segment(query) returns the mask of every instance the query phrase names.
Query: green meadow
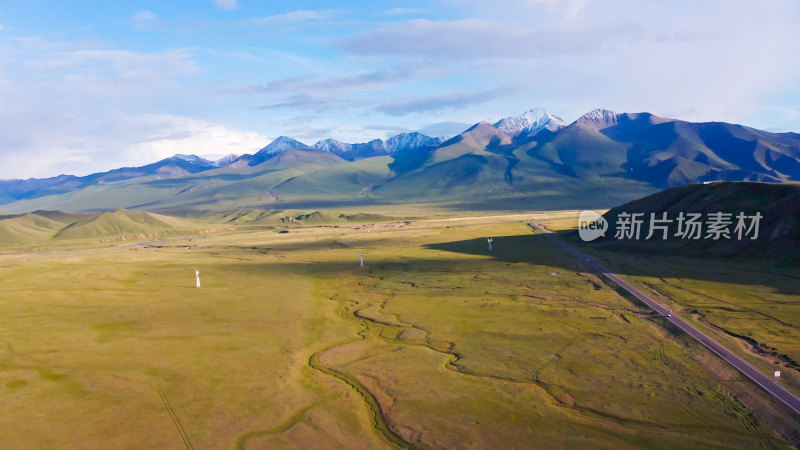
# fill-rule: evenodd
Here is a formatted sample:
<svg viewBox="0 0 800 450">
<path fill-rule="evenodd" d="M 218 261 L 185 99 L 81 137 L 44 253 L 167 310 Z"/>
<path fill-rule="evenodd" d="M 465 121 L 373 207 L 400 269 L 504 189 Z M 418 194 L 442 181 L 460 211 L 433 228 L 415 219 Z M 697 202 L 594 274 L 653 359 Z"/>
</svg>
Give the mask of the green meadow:
<svg viewBox="0 0 800 450">
<path fill-rule="evenodd" d="M 166 239 L 139 246 L 120 246 L 159 236 L 139 233 L 143 217 L 125 229 L 135 234 L 114 242 L 81 233 L 81 240 L 60 240 L 41 230 L 34 245 L 54 253 L 27 251 L 30 240 L 0 253 L 0 433 L 3 447 L 16 448 L 718 448 L 787 448 L 800 423 L 703 347 L 667 326 L 661 318 L 616 292 L 580 262 L 525 224 L 532 215 L 502 215 L 472 218 L 424 218 L 426 211 L 419 209 L 403 221 L 387 209 L 364 215 L 324 211 L 299 223 L 256 211 L 175 221 L 191 221 L 204 235 L 168 234 Z M 710 301 L 700 295 L 680 297 L 706 315 L 696 320 L 715 320 L 734 331 L 747 319 L 715 319 Z M 717 289 L 732 299 L 740 289 L 693 278 L 689 290 Z M 788 309 L 797 303 L 800 293 L 772 287 Z M 651 275 L 634 273 L 635 279 L 659 289 Z M 796 361 L 796 344 L 776 348 Z M 197 268 L 203 288 L 194 288 Z M 364 252 L 366 267 L 359 267 L 359 253 Z M 486 237 L 493 237 L 493 250 L 489 252 Z M 664 288 L 664 295 L 684 294 Z M 39 230 L 56 229 L 43 222 Z"/>
</svg>

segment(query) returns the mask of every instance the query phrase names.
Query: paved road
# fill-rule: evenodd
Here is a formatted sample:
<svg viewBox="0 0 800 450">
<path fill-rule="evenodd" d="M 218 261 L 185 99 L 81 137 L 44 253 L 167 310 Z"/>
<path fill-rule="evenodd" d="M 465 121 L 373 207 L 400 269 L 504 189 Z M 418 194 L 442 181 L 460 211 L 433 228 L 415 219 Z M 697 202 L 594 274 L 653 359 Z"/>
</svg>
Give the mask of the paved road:
<svg viewBox="0 0 800 450">
<path fill-rule="evenodd" d="M 764 390 L 791 408 L 795 413 L 800 414 L 800 399 L 779 385 L 769 376 L 765 375 L 743 360 L 729 351 L 693 326 L 683 320 L 674 314 L 665 318 L 696 339 L 713 352 L 729 363 Z M 532 221 L 531 225 L 569 252 L 583 260 L 659 313 L 666 316 L 669 311 L 654 300 L 646 295 L 600 265 L 571 247 Z"/>
</svg>

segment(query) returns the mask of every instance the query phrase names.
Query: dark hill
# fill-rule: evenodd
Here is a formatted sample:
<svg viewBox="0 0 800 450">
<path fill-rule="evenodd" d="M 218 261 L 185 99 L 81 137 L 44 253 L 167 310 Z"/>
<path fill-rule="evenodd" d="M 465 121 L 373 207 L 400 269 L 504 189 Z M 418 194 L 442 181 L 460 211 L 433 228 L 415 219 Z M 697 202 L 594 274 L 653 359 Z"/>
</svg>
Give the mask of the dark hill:
<svg viewBox="0 0 800 450">
<path fill-rule="evenodd" d="M 625 251 L 706 257 L 764 258 L 800 262 L 800 183 L 715 182 L 708 184 L 693 184 L 669 189 L 609 210 L 604 216 L 610 225 L 606 236 L 588 244 L 594 246 Z M 621 214 L 640 213 L 644 214 L 640 239 L 615 239 L 615 233 Z M 702 230 L 700 239 L 686 239 L 676 236 L 678 229 L 677 219 L 682 212 L 686 218 L 691 213 L 701 213 Z M 708 235 L 708 225 L 712 213 L 730 213 L 729 238 L 722 236 L 716 240 Z M 645 239 L 649 232 L 650 214 L 654 213 L 658 219 L 665 213 L 673 222 L 668 224 L 668 240 L 663 240 L 663 232 L 656 230 L 652 239 Z M 755 235 L 754 230 L 748 235 L 744 229 L 741 240 L 737 235 L 736 230 L 739 212 L 745 215 L 744 225 L 749 229 L 752 224 L 752 217 L 760 214 L 757 239 L 750 239 Z"/>
</svg>

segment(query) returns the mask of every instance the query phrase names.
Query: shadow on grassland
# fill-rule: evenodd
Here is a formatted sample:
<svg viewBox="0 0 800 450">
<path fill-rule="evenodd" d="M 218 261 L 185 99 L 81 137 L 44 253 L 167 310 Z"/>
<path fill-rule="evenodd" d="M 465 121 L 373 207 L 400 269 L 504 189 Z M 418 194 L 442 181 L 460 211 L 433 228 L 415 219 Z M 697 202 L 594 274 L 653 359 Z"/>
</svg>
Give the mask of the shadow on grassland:
<svg viewBox="0 0 800 450">
<path fill-rule="evenodd" d="M 737 285 L 745 284 L 771 287 L 779 293 L 789 295 L 800 295 L 800 267 L 764 261 L 760 259 L 734 258 L 688 258 L 677 255 L 664 257 L 654 253 L 635 253 L 612 249 L 588 248 L 577 241 L 575 231 L 560 231 L 553 234 L 580 252 L 597 255 L 606 260 L 607 269 L 621 275 L 638 276 L 653 276 L 675 279 L 690 279 Z M 498 260 L 515 263 L 522 262 L 560 267 L 567 270 L 574 270 L 576 266 L 587 271 L 594 271 L 577 258 L 561 248 L 545 235 L 538 233 L 527 235 L 493 237 L 494 250 L 490 252 L 485 238 L 430 244 L 423 246 L 428 249 L 473 255 L 486 255 Z"/>
<path fill-rule="evenodd" d="M 413 276 L 417 273 L 429 272 L 468 273 L 484 269 L 488 259 L 507 263 L 521 263 L 578 272 L 595 272 L 585 262 L 571 254 L 540 233 L 493 237 L 493 250 L 489 252 L 486 238 L 481 238 L 426 244 L 421 247 L 429 251 L 411 256 L 385 257 L 372 256 L 369 249 L 382 247 L 390 240 L 378 239 L 358 243 L 344 242 L 334 239 L 300 242 L 293 240 L 253 246 L 210 246 L 205 248 L 213 253 L 215 249 L 224 250 L 219 256 L 230 250 L 240 251 L 236 259 L 249 260 L 253 270 L 300 272 L 320 277 L 335 276 L 342 272 L 359 270 L 359 253 L 364 249 L 368 270 L 384 271 L 389 276 Z M 608 269 L 619 275 L 657 277 L 673 280 L 694 280 L 736 285 L 767 286 L 784 295 L 800 295 L 800 268 L 757 260 L 704 259 L 641 253 L 632 253 L 614 249 L 597 250 L 577 242 L 574 232 L 556 232 L 557 236 L 579 251 L 601 258 Z M 306 251 L 321 251 L 337 251 L 321 261 L 314 261 L 315 254 L 302 255 Z M 281 255 L 279 260 L 260 263 L 255 261 L 270 254 Z M 353 258 L 346 260 L 340 259 L 350 251 Z M 457 255 L 469 255 L 473 257 L 464 258 Z"/>
<path fill-rule="evenodd" d="M 596 195 L 590 196 L 574 196 L 554 194 L 542 194 L 526 197 L 513 197 L 477 198 L 467 201 L 456 197 L 439 199 L 432 198 L 426 199 L 412 198 L 408 199 L 371 197 L 363 198 L 295 199 L 283 199 L 273 203 L 251 205 L 246 207 L 270 209 L 326 209 L 359 208 L 396 206 L 418 206 L 423 205 L 444 210 L 459 211 L 521 211 L 544 210 L 585 209 L 604 209 L 613 207 L 641 196 L 640 192 L 638 195 L 615 199 Z"/>
</svg>

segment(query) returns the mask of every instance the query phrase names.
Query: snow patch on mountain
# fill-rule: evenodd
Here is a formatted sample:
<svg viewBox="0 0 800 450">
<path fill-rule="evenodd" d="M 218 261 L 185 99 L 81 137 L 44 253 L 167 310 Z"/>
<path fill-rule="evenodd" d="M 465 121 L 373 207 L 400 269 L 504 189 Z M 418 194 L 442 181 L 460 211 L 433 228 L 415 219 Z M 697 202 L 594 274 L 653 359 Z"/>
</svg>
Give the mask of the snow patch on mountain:
<svg viewBox="0 0 800 450">
<path fill-rule="evenodd" d="M 622 115 L 609 110 L 601 109 L 595 109 L 585 114 L 578 119 L 577 119 L 575 123 L 597 130 L 601 130 L 618 124 L 621 116 Z"/>
<path fill-rule="evenodd" d="M 505 134 L 511 137 L 515 137 L 520 135 L 527 136 L 533 135 L 544 129 L 554 132 L 568 125 L 564 120 L 542 108 L 535 108 L 520 115 L 502 119 L 493 125 Z"/>
<path fill-rule="evenodd" d="M 280 136 L 274 140 L 269 144 L 257 152 L 256 154 L 267 155 L 274 155 L 285 151 L 291 148 L 307 148 L 308 146 L 296 140 L 284 136 Z"/>
<path fill-rule="evenodd" d="M 180 160 L 185 161 L 191 164 L 202 166 L 212 165 L 215 164 L 211 161 L 196 155 L 177 154 L 172 157 L 166 159 L 173 160 Z"/>
<path fill-rule="evenodd" d="M 224 167 L 230 164 L 235 161 L 239 158 L 239 155 L 238 155 L 231 153 L 215 161 L 214 164 L 218 167 Z"/>
<path fill-rule="evenodd" d="M 387 140 L 385 143 L 386 148 L 389 154 L 412 150 L 422 147 L 441 144 L 446 139 L 439 137 L 433 138 L 417 132 L 413 132 L 409 133 L 403 133 L 395 136 Z"/>
<path fill-rule="evenodd" d="M 331 152 L 350 160 L 361 159 L 374 156 L 388 155 L 417 149 L 422 147 L 441 144 L 446 139 L 439 137 L 433 138 L 417 132 L 399 134 L 385 141 L 379 139 L 375 139 L 368 142 L 351 144 L 332 139 L 326 139 L 319 141 L 312 146 L 317 149 Z"/>
<path fill-rule="evenodd" d="M 343 142 L 330 138 L 326 138 L 328 139 L 320 140 L 312 146 L 317 149 L 330 152 L 339 155 L 343 153 L 352 149 L 353 144 Z"/>
</svg>

